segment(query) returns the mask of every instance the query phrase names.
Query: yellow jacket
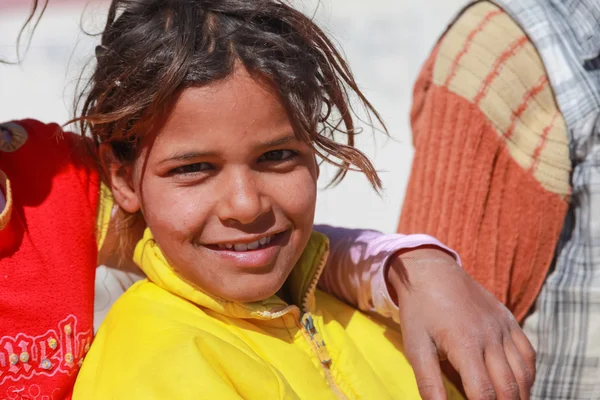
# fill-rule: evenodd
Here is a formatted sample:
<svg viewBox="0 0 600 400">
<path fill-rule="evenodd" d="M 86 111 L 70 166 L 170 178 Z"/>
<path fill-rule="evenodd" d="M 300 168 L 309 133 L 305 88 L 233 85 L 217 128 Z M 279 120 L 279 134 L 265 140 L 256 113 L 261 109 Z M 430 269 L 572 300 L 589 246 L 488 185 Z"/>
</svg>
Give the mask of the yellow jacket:
<svg viewBox="0 0 600 400">
<path fill-rule="evenodd" d="M 115 304 L 100 329 L 78 377 L 74 392 L 74 400 L 143 399 L 257 399 L 419 399 L 414 373 L 403 354 L 400 334 L 334 298 L 316 289 L 318 279 L 326 263 L 329 243 L 325 236 L 314 232 L 304 253 L 286 283 L 296 305 L 289 305 L 275 296 L 257 303 L 241 304 L 213 298 L 177 277 L 167 263 L 148 230 L 136 249 L 135 258 L 149 278 L 128 290 Z M 449 399 L 463 399 L 449 383 Z"/>
</svg>

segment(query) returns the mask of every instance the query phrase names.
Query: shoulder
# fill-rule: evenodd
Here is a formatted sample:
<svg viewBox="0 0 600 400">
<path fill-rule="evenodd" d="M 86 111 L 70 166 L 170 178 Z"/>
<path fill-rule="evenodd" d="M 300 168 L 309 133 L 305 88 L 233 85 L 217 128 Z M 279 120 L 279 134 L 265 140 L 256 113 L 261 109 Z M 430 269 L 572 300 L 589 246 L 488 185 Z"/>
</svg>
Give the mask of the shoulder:
<svg viewBox="0 0 600 400">
<path fill-rule="evenodd" d="M 529 87 L 538 83 L 541 75 L 545 75 L 543 64 L 535 48 L 519 25 L 499 7 L 489 2 L 479 2 L 466 8 L 454 21 L 438 44 L 432 76 L 434 84 L 443 86 L 475 102 L 479 102 L 486 93 L 483 88 L 493 89 L 490 85 L 498 84 L 515 74 L 526 78 L 521 82 L 512 82 L 520 86 Z M 517 65 L 528 65 L 528 70 L 513 69 Z"/>
<path fill-rule="evenodd" d="M 92 168 L 96 168 L 89 165 L 94 157 L 93 145 L 90 139 L 72 132 L 66 131 L 59 125 L 55 123 L 44 123 L 40 121 L 32 119 L 0 122 L 0 152 L 9 153 L 18 153 L 18 157 L 21 159 L 27 155 L 38 155 L 42 153 L 54 156 L 50 158 L 66 157 L 66 156 L 75 163 Z M 43 162 L 43 159 L 37 161 Z"/>
<path fill-rule="evenodd" d="M 65 187 L 61 188 L 70 190 L 74 198 L 86 199 L 95 211 L 97 205 L 100 180 L 96 159 L 93 147 L 90 140 L 75 133 L 64 131 L 58 124 L 52 123 L 47 124 L 36 120 L 28 119 L 0 123 L 0 168 L 4 171 L 15 186 L 26 185 L 27 193 L 32 194 L 38 186 L 44 186 L 51 181 L 60 181 L 65 183 Z M 73 181 L 79 181 L 74 186 Z"/>
<path fill-rule="evenodd" d="M 97 335 L 108 337 L 115 341 L 129 341 L 138 342 L 142 337 L 154 341 L 154 347 L 168 346 L 174 342 L 178 342 L 184 337 L 188 340 L 198 336 L 205 336 L 206 332 L 219 336 L 219 330 L 215 329 L 215 325 L 220 325 L 201 308 L 163 289 L 148 280 L 144 280 L 136 283 L 130 288 L 117 300 L 108 313 Z M 127 343 L 126 346 L 136 346 L 136 343 Z"/>
<path fill-rule="evenodd" d="M 148 353 L 168 353 L 175 357 L 179 354 L 196 354 L 200 359 L 206 358 L 213 366 L 224 362 L 223 355 L 228 354 L 235 358 L 259 361 L 260 358 L 246 341 L 244 335 L 240 335 L 241 328 L 240 321 L 200 307 L 161 288 L 146 279 L 135 284 L 115 302 L 99 330 L 93 347 L 104 347 L 109 353 L 103 350 L 99 352 L 106 356 L 118 348 L 132 355 L 132 359 L 145 358 Z"/>
<path fill-rule="evenodd" d="M 78 134 L 63 130 L 61 126 L 55 123 L 45 123 L 31 119 L 14 121 L 0 122 L 0 152 L 5 153 L 5 157 L 13 158 L 12 162 L 29 162 L 33 157 L 38 165 L 46 161 L 55 163 L 70 160 L 71 164 L 77 167 L 92 170 L 96 169 L 94 162 L 94 152 L 91 140 Z"/>
<path fill-rule="evenodd" d="M 463 98 L 476 105 L 483 106 L 499 95 L 509 105 L 520 104 L 525 94 L 533 90 L 543 98 L 546 108 L 555 110 L 554 98 L 546 81 L 546 73 L 543 63 L 534 46 L 520 26 L 505 12 L 495 4 L 484 1 L 469 5 L 459 14 L 441 38 L 428 59 L 426 75 L 430 85 L 426 85 L 425 90 L 431 86 L 442 88 Z"/>
<path fill-rule="evenodd" d="M 0 150 L 7 152 L 13 152 L 21 148 L 27 143 L 37 143 L 52 144 L 53 142 L 60 144 L 62 140 L 72 141 L 74 139 L 72 133 L 64 131 L 58 124 L 52 123 L 47 124 L 33 119 L 24 120 L 0 122 L 0 129 L 2 132 L 2 136 L 0 140 Z"/>
<path fill-rule="evenodd" d="M 126 396 L 131 399 L 166 398 L 237 398 L 236 381 L 245 379 L 240 375 L 240 368 L 250 371 L 262 371 L 261 377 L 269 380 L 271 388 L 278 388 L 278 380 L 268 366 L 228 328 L 228 323 L 208 315 L 200 308 L 174 295 L 147 281 L 143 281 L 134 285 L 116 302 L 102 325 L 86 358 L 76 384 L 75 395 L 81 398 L 112 398 L 116 396 Z"/>
<path fill-rule="evenodd" d="M 101 369 L 105 375 L 111 376 L 111 370 L 121 364 L 126 354 L 128 365 L 136 365 L 143 369 L 149 368 L 157 356 L 167 354 L 176 357 L 179 352 L 192 353 L 194 338 L 204 335 L 204 331 L 198 321 L 203 315 L 202 311 L 171 294 L 152 283 L 145 280 L 135 284 L 117 300 L 108 313 L 98 331 L 93 344 L 84 364 L 84 376 L 86 367 L 92 370 Z"/>
<path fill-rule="evenodd" d="M 421 83 L 413 107 L 413 118 L 426 127 L 429 123 L 426 118 L 419 119 L 419 113 L 428 102 L 443 98 L 448 106 L 464 110 L 463 119 L 468 115 L 481 121 L 496 133 L 499 140 L 505 144 L 511 156 L 521 168 L 532 173 L 545 189 L 565 197 L 570 193 L 569 177 L 570 165 L 567 128 L 562 114 L 559 109 L 543 62 L 535 47 L 522 28 L 504 10 L 489 2 L 479 2 L 466 8 L 456 19 L 438 43 L 428 62 L 429 71 L 427 75 L 427 84 Z"/>
</svg>

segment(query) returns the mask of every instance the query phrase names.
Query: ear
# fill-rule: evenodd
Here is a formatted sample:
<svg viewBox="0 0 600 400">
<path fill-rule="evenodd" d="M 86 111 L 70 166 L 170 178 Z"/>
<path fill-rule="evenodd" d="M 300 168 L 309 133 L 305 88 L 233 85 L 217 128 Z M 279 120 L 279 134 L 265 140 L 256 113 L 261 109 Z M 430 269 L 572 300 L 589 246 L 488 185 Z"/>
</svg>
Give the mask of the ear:
<svg viewBox="0 0 600 400">
<path fill-rule="evenodd" d="M 141 204 L 137 193 L 133 184 L 133 167 L 122 164 L 115 156 L 110 146 L 106 144 L 102 144 L 99 149 L 100 159 L 104 170 L 110 181 L 110 187 L 114 198 L 117 204 L 125 211 L 133 214 L 140 210 Z"/>
</svg>

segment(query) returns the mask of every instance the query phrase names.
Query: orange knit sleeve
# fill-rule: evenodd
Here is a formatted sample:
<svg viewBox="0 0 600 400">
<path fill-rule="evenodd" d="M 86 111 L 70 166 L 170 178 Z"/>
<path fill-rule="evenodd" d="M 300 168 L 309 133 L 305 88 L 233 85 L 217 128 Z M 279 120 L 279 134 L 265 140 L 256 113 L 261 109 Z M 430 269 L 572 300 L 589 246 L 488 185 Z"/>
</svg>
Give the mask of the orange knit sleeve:
<svg viewBox="0 0 600 400">
<path fill-rule="evenodd" d="M 519 320 L 525 317 L 535 300 L 549 269 L 568 205 L 570 164 L 566 126 L 555 100 L 542 62 L 534 47 L 520 27 L 503 11 L 491 3 L 481 2 L 468 8 L 442 38 L 426 63 L 415 86 L 414 101 L 411 116 L 415 154 L 412 170 L 399 225 L 399 233 L 429 233 L 458 252 L 467 271 L 513 311 Z"/>
</svg>

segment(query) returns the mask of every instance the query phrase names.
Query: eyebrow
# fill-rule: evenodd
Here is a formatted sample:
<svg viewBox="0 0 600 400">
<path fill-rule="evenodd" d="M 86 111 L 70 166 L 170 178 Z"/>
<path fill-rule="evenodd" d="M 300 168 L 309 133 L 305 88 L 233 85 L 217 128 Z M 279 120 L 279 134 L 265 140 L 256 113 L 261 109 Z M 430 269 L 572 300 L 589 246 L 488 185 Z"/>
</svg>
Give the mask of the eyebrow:
<svg viewBox="0 0 600 400">
<path fill-rule="evenodd" d="M 175 161 L 183 162 L 188 161 L 195 160 L 200 158 L 211 157 L 217 154 L 213 152 L 182 152 L 180 153 L 175 153 L 159 162 L 159 164 Z M 278 146 L 297 140 L 296 136 L 294 134 L 290 134 L 290 135 L 270 141 L 262 143 L 258 146 L 261 148 L 269 148 Z"/>
<path fill-rule="evenodd" d="M 285 144 L 298 139 L 296 137 L 294 134 L 290 134 L 290 135 L 261 144 L 260 147 L 266 148 L 271 147 L 273 147 Z"/>
<path fill-rule="evenodd" d="M 189 161 L 205 157 L 215 156 L 215 153 L 209 152 L 186 152 L 184 153 L 176 153 L 166 158 L 159 162 L 159 164 L 163 164 L 168 162 L 177 161 Z"/>
</svg>

